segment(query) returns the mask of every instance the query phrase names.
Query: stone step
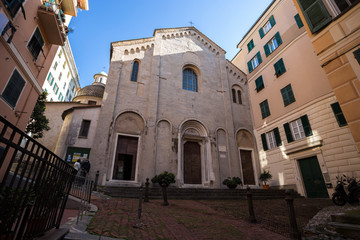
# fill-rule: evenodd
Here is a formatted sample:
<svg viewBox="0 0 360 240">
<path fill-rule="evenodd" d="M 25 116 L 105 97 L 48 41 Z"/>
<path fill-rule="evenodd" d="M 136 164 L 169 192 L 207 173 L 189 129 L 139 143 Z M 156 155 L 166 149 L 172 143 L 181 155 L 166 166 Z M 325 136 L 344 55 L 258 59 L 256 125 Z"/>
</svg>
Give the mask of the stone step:
<svg viewBox="0 0 360 240">
<path fill-rule="evenodd" d="M 175 188 L 169 187 L 167 190 L 169 200 L 170 199 L 235 199 L 246 199 L 246 189 L 199 189 L 179 188 Z M 116 197 L 139 198 L 139 187 L 123 187 L 106 186 L 102 188 L 103 193 L 112 197 Z M 275 189 L 264 190 L 262 189 L 252 189 L 253 197 L 255 199 L 268 199 L 273 198 L 273 199 L 285 197 L 285 190 Z M 150 187 L 149 190 L 149 198 L 158 199 L 162 197 L 162 191 L 160 187 Z M 293 191 L 293 197 L 301 197 L 297 192 Z M 145 189 L 141 190 L 144 194 Z"/>
<path fill-rule="evenodd" d="M 360 225 L 358 224 L 353 224 L 334 222 L 330 222 L 327 224 L 327 228 L 331 228 L 330 229 L 335 231 L 342 236 L 347 238 L 354 239 L 359 239 L 360 233 Z"/>
<path fill-rule="evenodd" d="M 356 224 L 360 226 L 360 210 L 359 212 L 358 210 L 359 214 L 346 214 L 344 213 L 331 215 L 331 218 L 332 222 L 344 223 L 351 224 Z"/>
</svg>

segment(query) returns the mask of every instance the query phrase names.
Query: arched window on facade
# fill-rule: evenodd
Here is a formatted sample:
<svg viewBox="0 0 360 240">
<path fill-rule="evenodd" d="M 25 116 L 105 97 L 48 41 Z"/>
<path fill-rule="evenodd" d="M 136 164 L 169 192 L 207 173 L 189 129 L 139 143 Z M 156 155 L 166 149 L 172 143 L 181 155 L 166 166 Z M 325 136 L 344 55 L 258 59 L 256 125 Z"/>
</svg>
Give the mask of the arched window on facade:
<svg viewBox="0 0 360 240">
<path fill-rule="evenodd" d="M 233 103 L 243 104 L 242 103 L 242 91 L 240 86 L 236 85 L 235 84 L 232 88 L 232 97 Z"/>
<path fill-rule="evenodd" d="M 139 63 L 138 61 L 134 61 L 133 64 L 132 72 L 131 77 L 131 81 L 136 82 L 137 82 L 137 79 L 139 67 Z"/>
<path fill-rule="evenodd" d="M 191 91 L 197 92 L 198 87 L 197 76 L 194 70 L 190 68 L 185 68 L 183 71 L 183 89 Z"/>
<path fill-rule="evenodd" d="M 233 87 L 232 91 L 232 95 L 233 103 L 236 103 L 236 91 Z"/>
</svg>

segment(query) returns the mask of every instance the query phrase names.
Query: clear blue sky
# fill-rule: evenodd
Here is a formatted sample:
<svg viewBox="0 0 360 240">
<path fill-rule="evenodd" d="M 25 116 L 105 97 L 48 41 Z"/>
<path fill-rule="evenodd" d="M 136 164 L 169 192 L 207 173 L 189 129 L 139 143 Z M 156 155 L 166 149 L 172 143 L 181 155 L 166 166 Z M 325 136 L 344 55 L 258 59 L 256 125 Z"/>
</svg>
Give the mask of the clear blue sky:
<svg viewBox="0 0 360 240">
<path fill-rule="evenodd" d="M 108 72 L 109 66 L 110 42 L 149 37 L 153 36 L 154 29 L 162 28 L 189 27 L 192 20 L 194 26 L 227 52 L 226 58 L 231 60 L 239 50 L 235 47 L 245 34 L 272 1 L 270 0 L 177 0 L 89 0 L 89 11 L 79 11 L 77 17 L 71 19 L 70 26 L 74 31 L 68 35 L 80 77 L 80 85 L 83 87 L 92 83 L 94 74 L 103 71 Z"/>
</svg>

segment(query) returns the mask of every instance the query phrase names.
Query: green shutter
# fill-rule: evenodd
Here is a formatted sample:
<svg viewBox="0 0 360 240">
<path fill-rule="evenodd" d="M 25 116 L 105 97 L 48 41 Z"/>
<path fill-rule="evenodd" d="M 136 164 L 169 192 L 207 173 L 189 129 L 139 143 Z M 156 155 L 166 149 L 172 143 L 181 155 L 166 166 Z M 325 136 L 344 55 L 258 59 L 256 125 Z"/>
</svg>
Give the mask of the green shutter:
<svg viewBox="0 0 360 240">
<path fill-rule="evenodd" d="M 251 60 L 247 63 L 248 66 L 249 72 L 250 74 L 253 70 L 252 63 L 251 65 Z"/>
<path fill-rule="evenodd" d="M 279 65 L 281 74 L 285 73 L 286 71 L 286 70 L 282 57 L 279 61 Z"/>
<path fill-rule="evenodd" d="M 261 134 L 262 143 L 264 151 L 268 150 L 267 142 L 266 137 L 266 135 L 265 134 Z"/>
<path fill-rule="evenodd" d="M 247 45 L 248 49 L 248 53 L 249 52 L 254 48 L 254 43 L 252 39 Z"/>
<path fill-rule="evenodd" d="M 293 138 L 290 128 L 290 127 L 289 123 L 286 123 L 282 126 L 284 126 L 284 131 L 285 129 L 286 136 L 288 143 L 290 143 L 294 141 Z"/>
<path fill-rule="evenodd" d="M 305 18 L 312 33 L 316 32 L 325 26 L 332 21 L 332 19 L 330 15 L 326 9 L 322 1 L 323 0 L 311 0 L 313 1 L 305 0 L 297 0 L 303 13 Z"/>
<path fill-rule="evenodd" d="M 280 45 L 282 44 L 282 40 L 278 31 L 275 35 L 275 38 L 279 46 Z"/>
<path fill-rule="evenodd" d="M 275 20 L 273 15 L 271 15 L 269 19 L 269 21 L 272 27 L 276 24 Z"/>
<path fill-rule="evenodd" d="M 265 53 L 266 57 L 270 54 L 270 50 L 267 42 L 264 46 Z"/>
<path fill-rule="evenodd" d="M 302 21 L 299 15 L 300 14 L 296 14 L 294 17 L 297 24 L 298 28 L 300 28 L 304 26 Z"/>
<path fill-rule="evenodd" d="M 353 52 L 355 58 L 360 65 L 360 48 L 358 49 L 357 50 Z"/>
<path fill-rule="evenodd" d="M 337 120 L 339 127 L 346 126 L 347 124 L 347 122 L 345 118 L 338 102 L 331 104 L 332 109 Z"/>
<path fill-rule="evenodd" d="M 308 119 L 307 115 L 304 115 L 300 117 L 304 130 L 306 136 L 311 136 L 312 134 L 312 130 L 309 122 Z"/>
<path fill-rule="evenodd" d="M 265 87 L 264 86 L 264 85 L 262 76 L 258 77 L 255 81 L 256 85 L 256 88 L 257 92 L 258 92 Z"/>
<path fill-rule="evenodd" d="M 260 38 L 262 39 L 264 36 L 263 28 L 260 28 L 259 31 Z"/>
<path fill-rule="evenodd" d="M 262 62 L 262 60 L 260 52 L 260 51 L 256 53 L 258 54 L 256 54 L 259 64 L 263 63 Z"/>
<path fill-rule="evenodd" d="M 277 146 L 281 146 L 282 144 L 280 135 L 279 130 L 280 129 L 276 128 L 272 131 L 274 131 L 275 138 L 277 145 Z"/>
<path fill-rule="evenodd" d="M 50 72 L 47 79 L 48 80 L 49 80 L 52 74 Z"/>
</svg>

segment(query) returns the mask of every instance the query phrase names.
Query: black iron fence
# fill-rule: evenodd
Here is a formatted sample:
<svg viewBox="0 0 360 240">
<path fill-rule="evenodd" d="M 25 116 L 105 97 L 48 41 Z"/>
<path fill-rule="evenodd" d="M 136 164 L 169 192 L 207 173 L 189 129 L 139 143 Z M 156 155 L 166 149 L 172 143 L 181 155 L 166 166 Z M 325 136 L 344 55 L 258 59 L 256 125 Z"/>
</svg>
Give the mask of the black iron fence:
<svg viewBox="0 0 360 240">
<path fill-rule="evenodd" d="M 60 223 L 72 183 L 76 173 L 75 169 L 53 153 L 0 116 L 0 221 L 0 239 L 31 239 L 54 227 L 58 228 Z"/>
</svg>

